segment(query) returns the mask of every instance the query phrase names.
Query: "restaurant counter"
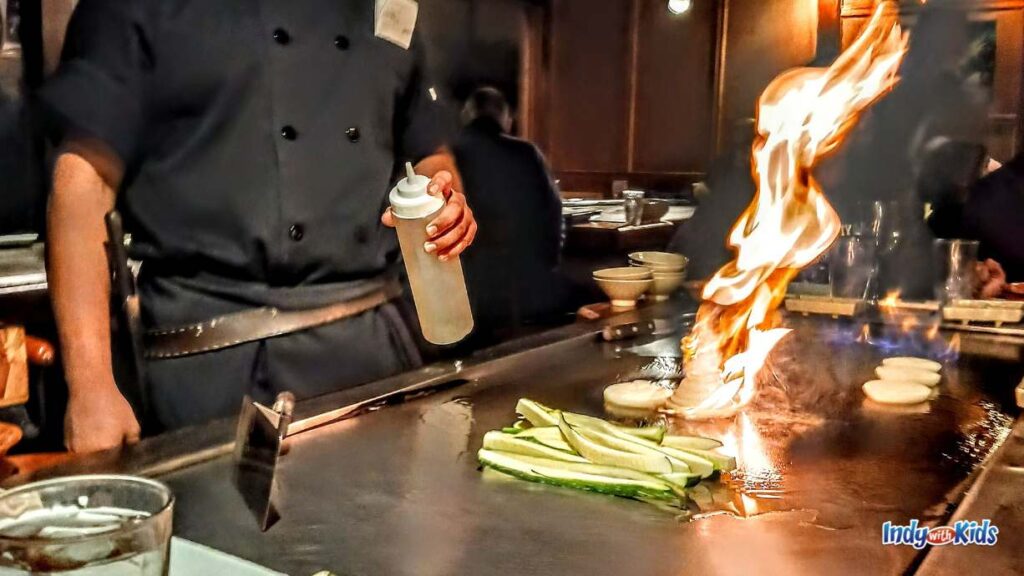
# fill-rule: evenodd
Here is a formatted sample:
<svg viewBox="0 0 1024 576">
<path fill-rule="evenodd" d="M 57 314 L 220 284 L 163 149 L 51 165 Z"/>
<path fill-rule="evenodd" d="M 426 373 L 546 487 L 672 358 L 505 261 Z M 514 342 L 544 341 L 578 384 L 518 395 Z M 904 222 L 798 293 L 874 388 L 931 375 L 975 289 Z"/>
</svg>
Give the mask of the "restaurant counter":
<svg viewBox="0 0 1024 576">
<path fill-rule="evenodd" d="M 641 377 L 670 377 L 678 371 L 678 338 L 686 328 L 684 304 L 671 302 L 592 323 L 579 323 L 501 346 L 458 362 L 445 363 L 299 404 L 278 474 L 281 521 L 263 534 L 232 483 L 231 421 L 149 439 L 123 452 L 85 456 L 36 476 L 105 471 L 153 475 L 170 484 L 176 495 L 175 534 L 293 575 L 308 575 L 326 568 L 339 575 L 576 574 L 602 575 L 908 573 L 939 573 L 958 557 L 980 565 L 991 559 L 1005 567 L 1017 562 L 1017 547 L 924 549 L 881 545 L 882 523 L 904 524 L 913 519 L 938 527 L 964 512 L 963 497 L 1008 526 L 1022 525 L 1020 498 L 1007 491 L 1011 467 L 1000 459 L 1019 458 L 1019 431 L 1000 449 L 1018 414 L 1011 392 L 1022 376 L 1021 341 L 1001 342 L 1000 354 L 986 355 L 984 346 L 949 348 L 950 334 L 944 334 L 926 350 L 946 357 L 941 396 L 926 406 L 905 410 L 871 406 L 859 390 L 883 357 L 920 351 L 920 341 L 876 326 L 814 318 L 787 318 L 794 331 L 776 351 L 757 400 L 735 419 L 705 423 L 671 422 L 672 431 L 717 437 L 738 456 L 739 470 L 725 478 L 702 483 L 686 513 L 635 501 L 521 482 L 477 467 L 476 455 L 484 433 L 512 423 L 516 399 L 527 396 L 556 407 L 603 416 L 602 389 L 610 383 Z M 603 325 L 650 318 L 671 319 L 680 331 L 667 337 L 608 343 L 598 336 Z M 994 493 L 996 501 L 1013 503 L 995 510 L 979 503 Z M 932 563 L 931 554 L 954 559 Z"/>
</svg>

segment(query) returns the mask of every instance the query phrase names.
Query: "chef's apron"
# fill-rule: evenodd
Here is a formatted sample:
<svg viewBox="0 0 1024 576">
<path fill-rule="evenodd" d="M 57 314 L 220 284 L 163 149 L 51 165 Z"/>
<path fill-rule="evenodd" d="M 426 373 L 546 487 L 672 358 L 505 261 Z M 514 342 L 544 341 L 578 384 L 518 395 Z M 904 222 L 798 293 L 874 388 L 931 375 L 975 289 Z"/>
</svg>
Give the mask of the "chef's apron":
<svg viewBox="0 0 1024 576">
<path fill-rule="evenodd" d="M 288 334 L 213 351 L 172 358 L 146 360 L 145 373 L 153 430 L 170 430 L 237 414 L 242 396 L 248 394 L 258 401 L 270 403 L 278 392 L 291 391 L 301 400 L 377 380 L 418 366 L 422 362 L 409 329 L 393 301 L 380 306 L 348 318 Z M 138 283 L 143 322 L 147 330 L 186 325 L 260 306 L 274 306 L 283 310 L 307 310 L 359 298 L 381 289 L 381 279 L 284 288 L 275 288 L 255 283 L 231 283 L 201 274 L 190 278 L 148 274 L 144 263 Z"/>
</svg>

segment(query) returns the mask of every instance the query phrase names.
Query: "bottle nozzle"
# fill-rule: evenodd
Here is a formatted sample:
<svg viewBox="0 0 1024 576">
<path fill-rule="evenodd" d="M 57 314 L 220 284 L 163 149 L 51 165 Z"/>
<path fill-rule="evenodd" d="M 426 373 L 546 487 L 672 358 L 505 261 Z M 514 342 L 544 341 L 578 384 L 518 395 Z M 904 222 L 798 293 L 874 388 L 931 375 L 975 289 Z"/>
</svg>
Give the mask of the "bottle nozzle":
<svg viewBox="0 0 1024 576">
<path fill-rule="evenodd" d="M 406 162 L 405 165 L 407 179 L 412 180 L 416 175 L 413 166 L 410 162 Z"/>
</svg>

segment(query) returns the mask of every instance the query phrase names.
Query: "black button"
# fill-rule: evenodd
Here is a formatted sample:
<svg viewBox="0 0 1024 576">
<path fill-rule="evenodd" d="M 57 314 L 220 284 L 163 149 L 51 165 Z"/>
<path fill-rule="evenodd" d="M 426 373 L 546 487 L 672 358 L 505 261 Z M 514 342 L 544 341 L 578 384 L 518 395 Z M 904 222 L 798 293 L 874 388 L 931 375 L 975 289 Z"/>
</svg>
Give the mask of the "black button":
<svg viewBox="0 0 1024 576">
<path fill-rule="evenodd" d="M 297 137 L 297 132 L 295 128 L 289 125 L 285 125 L 281 130 L 281 136 L 285 139 L 290 141 L 294 141 Z"/>
<path fill-rule="evenodd" d="M 297 242 L 302 240 L 304 236 L 304 230 L 303 226 L 299 224 L 294 224 L 289 229 L 289 236 L 292 240 Z"/>
<path fill-rule="evenodd" d="M 359 141 L 360 137 L 360 130 L 356 127 L 350 127 L 344 132 L 350 141 L 354 143 Z"/>
<path fill-rule="evenodd" d="M 337 35 L 334 40 L 334 44 L 338 50 L 345 51 L 350 47 L 350 43 L 349 38 L 343 35 Z"/>
<path fill-rule="evenodd" d="M 290 41 L 290 37 L 289 33 L 285 30 L 281 28 L 278 28 L 273 31 L 273 37 L 275 41 L 279 44 L 283 45 L 287 45 Z"/>
</svg>

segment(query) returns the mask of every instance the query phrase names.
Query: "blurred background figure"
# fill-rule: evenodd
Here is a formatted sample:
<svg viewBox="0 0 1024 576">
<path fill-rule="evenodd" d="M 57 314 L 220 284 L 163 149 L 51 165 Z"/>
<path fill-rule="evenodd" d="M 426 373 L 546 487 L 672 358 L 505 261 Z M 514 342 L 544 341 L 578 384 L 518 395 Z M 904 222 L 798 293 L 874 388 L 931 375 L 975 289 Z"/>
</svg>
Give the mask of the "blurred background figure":
<svg viewBox="0 0 1024 576">
<path fill-rule="evenodd" d="M 534 144 L 508 135 L 512 127 L 511 109 L 504 95 L 493 87 L 482 87 L 473 92 L 467 100 L 462 113 L 463 128 L 454 145 L 453 150 L 467 197 L 481 226 L 472 256 L 462 256 L 476 323 L 475 340 L 478 345 L 499 340 L 527 324 L 543 323 L 557 315 L 562 307 L 565 289 L 556 272 L 559 261 L 563 235 L 560 198 L 543 156 Z"/>
<path fill-rule="evenodd" d="M 984 140 L 987 123 L 988 92 L 963 64 L 970 52 L 970 36 L 966 11 L 936 0 L 923 7 L 911 29 L 908 51 L 899 71 L 900 80 L 893 90 L 868 111 L 845 148 L 816 173 L 842 220 L 856 235 L 858 228 L 872 232 L 888 230 L 892 237 L 875 239 L 883 249 L 880 253 L 877 292 L 882 295 L 897 290 L 906 298 L 928 298 L 932 296 L 932 242 L 935 236 L 925 223 L 926 204 L 941 204 L 951 195 L 961 194 L 980 177 L 985 158 Z"/>
<path fill-rule="evenodd" d="M 729 149 L 713 161 L 702 188 L 704 193 L 698 196 L 699 205 L 693 217 L 678 230 L 668 246 L 669 251 L 684 254 L 689 258 L 688 274 L 691 279 L 698 280 L 710 277 L 733 256 L 726 245 L 726 239 L 733 225 L 750 202 L 757 188 L 752 175 L 751 156 L 755 133 L 755 127 L 753 118 L 745 118 L 733 124 Z"/>
<path fill-rule="evenodd" d="M 980 241 L 979 253 L 981 258 L 987 258 L 999 263 L 1006 279 L 1012 282 L 1024 281 L 1024 176 L 1024 154 L 1019 153 L 1007 163 L 970 186 L 965 195 L 951 195 L 943 202 L 935 206 L 928 221 L 937 236 L 951 238 L 964 238 Z"/>
</svg>

